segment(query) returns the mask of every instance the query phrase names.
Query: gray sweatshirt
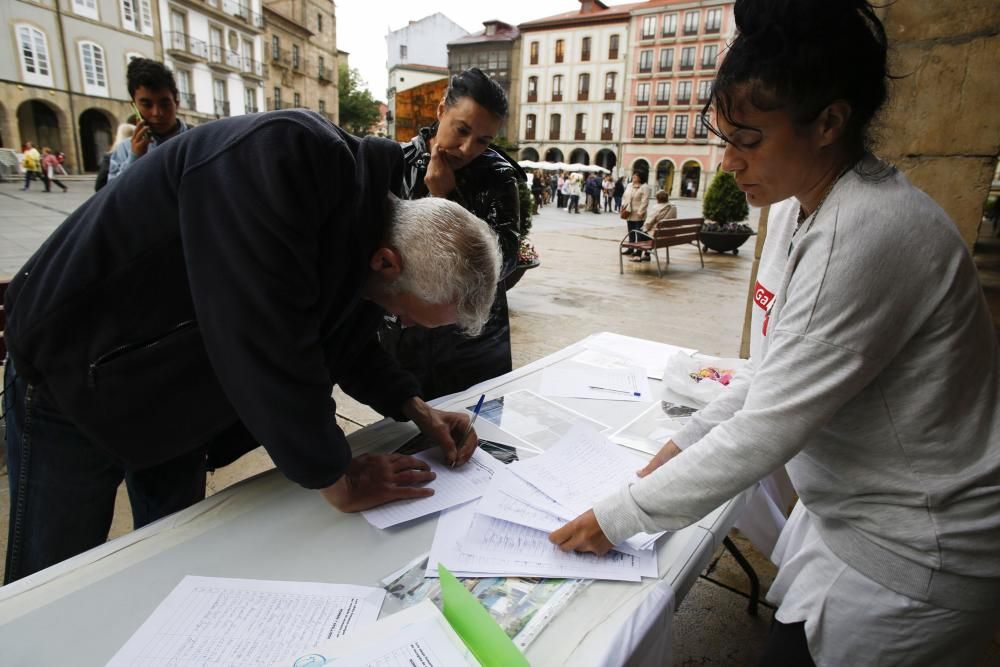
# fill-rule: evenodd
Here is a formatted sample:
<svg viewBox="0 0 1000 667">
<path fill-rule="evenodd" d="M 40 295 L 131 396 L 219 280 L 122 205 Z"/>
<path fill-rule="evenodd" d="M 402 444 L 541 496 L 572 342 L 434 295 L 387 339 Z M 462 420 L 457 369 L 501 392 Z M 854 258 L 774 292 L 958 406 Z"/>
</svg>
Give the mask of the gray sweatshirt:
<svg viewBox="0 0 1000 667">
<path fill-rule="evenodd" d="M 841 178 L 815 216 L 793 234 L 799 203 L 792 199 L 773 206 L 756 288 L 750 366 L 719 399 L 704 408 L 674 440 L 685 451 L 648 477 L 599 502 L 594 508 L 599 523 L 611 542 L 618 543 L 637 532 L 678 529 L 691 523 L 785 463 L 801 501 L 816 515 L 821 536 L 835 554 L 862 574 L 903 595 L 947 608 L 971 610 L 1000 609 L 1000 373 L 997 340 L 970 254 L 947 214 L 900 173 L 885 166 L 877 177 L 862 178 L 855 169 Z M 870 174 L 880 164 L 868 157 L 861 169 Z"/>
</svg>

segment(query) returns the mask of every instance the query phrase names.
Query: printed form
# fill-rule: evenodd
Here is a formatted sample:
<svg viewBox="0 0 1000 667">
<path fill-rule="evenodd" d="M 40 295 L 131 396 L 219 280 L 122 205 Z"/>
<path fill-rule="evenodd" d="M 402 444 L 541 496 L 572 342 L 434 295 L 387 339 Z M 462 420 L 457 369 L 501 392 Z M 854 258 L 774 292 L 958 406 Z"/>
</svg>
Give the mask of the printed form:
<svg viewBox="0 0 1000 667">
<path fill-rule="evenodd" d="M 153 666 L 190 667 L 209 665 L 268 665 L 288 654 L 306 649 L 376 621 L 385 596 L 384 589 L 351 585 L 186 576 L 109 662 L 108 667 L 143 665 Z"/>
<path fill-rule="evenodd" d="M 375 527 L 383 529 L 450 508 L 480 497 L 490 483 L 495 471 L 503 468 L 503 464 L 481 449 L 477 449 L 470 460 L 463 466 L 453 469 L 442 461 L 440 450 L 435 448 L 418 453 L 415 457 L 429 463 L 431 470 L 438 476 L 426 486 L 435 490 L 434 495 L 426 498 L 399 500 L 361 513 L 365 519 Z"/>
<path fill-rule="evenodd" d="M 651 400 L 651 393 L 645 369 L 634 366 L 622 368 L 601 368 L 581 363 L 567 362 L 545 368 L 543 372 L 539 391 L 542 395 L 549 396 L 605 400 L 616 400 L 638 402 L 646 402 Z"/>
</svg>

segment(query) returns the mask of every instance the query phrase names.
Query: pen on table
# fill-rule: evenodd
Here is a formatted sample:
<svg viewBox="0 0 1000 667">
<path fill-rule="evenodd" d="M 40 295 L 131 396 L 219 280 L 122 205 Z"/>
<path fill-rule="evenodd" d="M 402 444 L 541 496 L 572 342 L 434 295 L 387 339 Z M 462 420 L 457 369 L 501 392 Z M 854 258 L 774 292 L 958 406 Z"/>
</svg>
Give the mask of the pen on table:
<svg viewBox="0 0 1000 667">
<path fill-rule="evenodd" d="M 485 393 L 482 394 L 475 407 L 468 427 L 459 444 L 460 447 L 462 444 L 472 431 L 475 422 L 480 412 L 485 399 Z M 453 462 L 451 467 L 454 467 L 455 463 Z"/>
<path fill-rule="evenodd" d="M 590 385 L 589 388 L 604 391 L 618 393 L 640 397 L 642 393 L 638 392 L 615 389 L 598 386 Z"/>
</svg>

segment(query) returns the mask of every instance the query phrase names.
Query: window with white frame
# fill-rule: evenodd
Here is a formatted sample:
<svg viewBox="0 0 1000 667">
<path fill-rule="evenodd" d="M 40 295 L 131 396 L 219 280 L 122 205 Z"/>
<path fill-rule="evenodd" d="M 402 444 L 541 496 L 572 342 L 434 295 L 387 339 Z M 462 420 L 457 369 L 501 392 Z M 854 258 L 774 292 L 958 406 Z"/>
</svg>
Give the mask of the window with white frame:
<svg viewBox="0 0 1000 667">
<path fill-rule="evenodd" d="M 671 82 L 667 81 L 661 81 L 657 83 L 656 94 L 656 104 L 669 104 L 671 87 Z"/>
<path fill-rule="evenodd" d="M 637 90 L 636 103 L 641 105 L 649 103 L 650 87 L 650 83 L 641 83 L 637 85 Z"/>
<path fill-rule="evenodd" d="M 36 85 L 53 86 L 53 81 L 49 60 L 46 36 L 43 32 L 33 26 L 25 24 L 19 24 L 15 26 L 21 63 L 23 79 L 25 83 Z"/>
<path fill-rule="evenodd" d="M 686 47 L 681 49 L 680 66 L 681 70 L 689 70 L 694 68 L 696 47 Z"/>
<path fill-rule="evenodd" d="M 151 5 L 150 0 L 120 0 L 122 25 L 125 29 L 149 35 L 153 35 L 153 25 Z"/>
<path fill-rule="evenodd" d="M 674 138 L 686 138 L 688 129 L 689 118 L 687 114 L 680 114 L 675 116 L 673 135 Z"/>
<path fill-rule="evenodd" d="M 635 116 L 634 122 L 633 135 L 636 138 L 643 138 L 646 136 L 648 119 L 645 115 Z"/>
<path fill-rule="evenodd" d="M 641 39 L 650 39 L 655 36 L 656 24 L 656 16 L 647 16 L 642 19 L 641 28 Z"/>
<path fill-rule="evenodd" d="M 639 72 L 643 73 L 652 71 L 653 49 L 648 49 L 640 52 L 639 65 Z"/>
<path fill-rule="evenodd" d="M 73 12 L 78 15 L 97 20 L 99 20 L 99 17 L 96 0 L 73 0 L 72 5 Z"/>
<path fill-rule="evenodd" d="M 80 42 L 79 47 L 80 60 L 83 77 L 83 86 L 85 94 L 91 95 L 108 96 L 107 73 L 106 59 L 104 49 L 95 43 L 91 42 Z"/>
<path fill-rule="evenodd" d="M 662 71 L 670 71 L 673 69 L 674 49 L 670 48 L 668 49 L 660 49 L 659 70 Z"/>
<path fill-rule="evenodd" d="M 684 35 L 693 35 L 698 33 L 699 11 L 695 10 L 696 11 L 690 11 L 685 14 L 684 21 Z"/>
<path fill-rule="evenodd" d="M 182 69 L 176 69 L 173 71 L 178 90 L 179 104 L 182 109 L 195 110 L 195 102 L 194 97 L 191 93 L 191 76 L 189 71 Z"/>
<path fill-rule="evenodd" d="M 554 75 L 552 81 L 552 97 L 553 101 L 561 101 L 562 97 L 563 77 L 562 75 Z"/>
<path fill-rule="evenodd" d="M 705 27 L 705 31 L 709 33 L 719 32 L 721 28 L 722 9 L 714 9 L 708 10 L 706 14 Z"/>
<path fill-rule="evenodd" d="M 698 89 L 698 99 L 699 103 L 704 103 L 708 101 L 711 95 L 713 80 L 703 80 L 699 82 Z"/>
<path fill-rule="evenodd" d="M 718 45 L 707 45 L 703 47 L 702 58 L 702 69 L 711 69 L 715 68 L 718 51 Z"/>
<path fill-rule="evenodd" d="M 667 115 L 657 115 L 654 117 L 653 134 L 653 138 L 665 138 L 667 125 Z"/>
<path fill-rule="evenodd" d="M 664 17 L 662 27 L 662 36 L 673 36 L 676 34 L 677 22 L 677 14 L 670 14 L 665 16 Z"/>
<path fill-rule="evenodd" d="M 676 104 L 690 104 L 691 102 L 692 82 L 689 80 L 678 82 Z"/>
<path fill-rule="evenodd" d="M 707 138 L 708 134 L 708 129 L 705 115 L 700 113 L 695 115 L 694 130 L 694 137 L 702 139 Z"/>
<path fill-rule="evenodd" d="M 249 87 L 244 88 L 244 107 L 245 113 L 254 113 L 258 111 L 256 101 L 256 93 L 255 88 Z M 320 110 L 323 111 L 322 107 Z"/>
</svg>

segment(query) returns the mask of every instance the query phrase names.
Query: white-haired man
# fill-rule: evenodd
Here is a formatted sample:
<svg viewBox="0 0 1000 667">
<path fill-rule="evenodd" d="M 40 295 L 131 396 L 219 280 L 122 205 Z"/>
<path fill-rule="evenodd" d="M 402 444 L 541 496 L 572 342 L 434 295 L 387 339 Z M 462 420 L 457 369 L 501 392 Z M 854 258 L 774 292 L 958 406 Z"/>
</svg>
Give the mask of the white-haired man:
<svg viewBox="0 0 1000 667">
<path fill-rule="evenodd" d="M 374 335 L 386 309 L 410 324 L 431 327 L 456 323 L 473 334 L 484 325 L 501 268 L 497 240 L 487 226 L 456 204 L 439 198 L 405 202 L 391 196 L 401 182 L 402 153 L 397 143 L 376 139 L 358 140 L 312 113 L 292 111 L 227 119 L 184 133 L 134 165 L 121 177 L 129 186 L 102 189 L 64 222 L 12 281 L 6 296 L 9 361 L 6 368 L 7 443 L 12 490 L 6 577 L 10 582 L 105 541 L 119 482 L 127 481 L 137 527 L 202 499 L 206 471 L 230 462 L 260 443 L 288 479 L 317 490 L 336 508 L 353 512 L 392 500 L 430 495 L 420 484 L 434 477 L 423 462 L 400 454 L 354 458 L 334 415 L 333 384 L 388 416 L 412 420 L 443 447 L 447 459 L 461 465 L 478 443 L 465 415 L 434 410 L 419 399 L 416 381 L 383 352 Z"/>
</svg>

